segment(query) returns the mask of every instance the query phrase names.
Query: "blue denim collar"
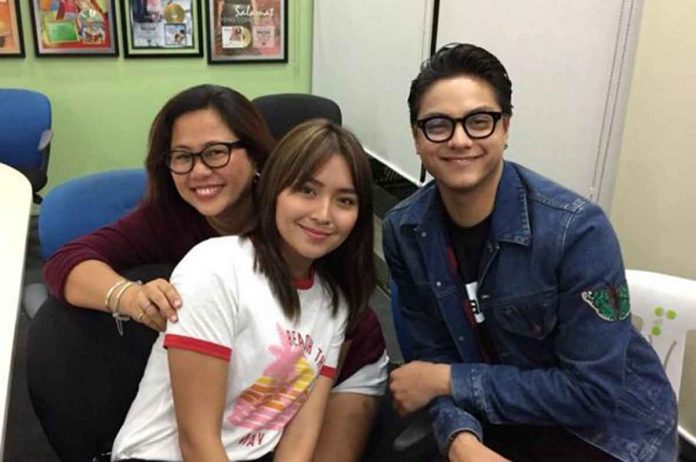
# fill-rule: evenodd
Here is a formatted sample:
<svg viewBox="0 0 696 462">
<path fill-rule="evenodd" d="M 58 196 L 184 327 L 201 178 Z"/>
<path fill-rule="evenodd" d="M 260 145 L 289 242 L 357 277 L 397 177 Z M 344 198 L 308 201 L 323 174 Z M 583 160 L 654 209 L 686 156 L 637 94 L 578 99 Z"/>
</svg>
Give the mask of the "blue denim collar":
<svg viewBox="0 0 696 462">
<path fill-rule="evenodd" d="M 505 161 L 502 174 L 497 191 L 491 225 L 491 240 L 509 242 L 529 246 L 531 242 L 531 232 L 526 190 L 517 171 L 518 167 L 515 163 Z M 436 181 L 431 181 L 409 198 L 400 204 L 397 208 L 408 207 L 401 219 L 400 226 L 414 226 L 417 233 L 433 231 L 433 227 L 441 227 L 444 208 L 440 198 Z"/>
<path fill-rule="evenodd" d="M 491 225 L 491 239 L 500 242 L 509 242 L 526 246 L 531 245 L 531 232 L 528 205 L 528 197 L 526 189 L 518 173 L 518 166 L 511 162 L 505 161 L 502 174 L 497 191 Z"/>
</svg>

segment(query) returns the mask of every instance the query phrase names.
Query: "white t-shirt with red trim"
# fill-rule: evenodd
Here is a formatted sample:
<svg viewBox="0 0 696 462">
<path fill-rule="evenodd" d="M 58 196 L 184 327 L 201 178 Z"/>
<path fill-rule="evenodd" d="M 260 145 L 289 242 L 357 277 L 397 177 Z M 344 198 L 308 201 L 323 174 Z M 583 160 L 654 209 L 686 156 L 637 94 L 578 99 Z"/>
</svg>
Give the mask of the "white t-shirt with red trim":
<svg viewBox="0 0 696 462">
<path fill-rule="evenodd" d="M 273 450 L 278 443 L 284 427 L 296 413 L 309 394 L 319 374 L 333 378 L 345 329 L 347 311 L 344 303 L 335 317 L 331 315 L 331 298 L 317 275 L 306 281 L 296 281 L 301 308 L 301 316 L 294 322 L 286 318 L 270 287 L 267 277 L 253 270 L 254 250 L 251 240 L 233 236 L 210 239 L 194 247 L 174 270 L 171 280 L 181 296 L 183 301 L 178 323 L 168 323 L 166 332 L 160 335 L 153 347 L 137 396 L 113 445 L 112 460 L 133 458 L 172 461 L 181 461 L 168 367 L 166 348 L 182 348 L 206 354 L 229 362 L 228 385 L 222 424 L 222 442 L 230 460 L 256 459 Z"/>
</svg>

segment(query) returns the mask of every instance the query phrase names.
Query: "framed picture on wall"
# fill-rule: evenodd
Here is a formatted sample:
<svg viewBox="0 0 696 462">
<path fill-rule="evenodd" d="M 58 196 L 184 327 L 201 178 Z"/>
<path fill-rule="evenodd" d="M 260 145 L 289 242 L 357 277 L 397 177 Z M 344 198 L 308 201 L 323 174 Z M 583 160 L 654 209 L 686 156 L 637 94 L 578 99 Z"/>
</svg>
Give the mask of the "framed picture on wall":
<svg viewBox="0 0 696 462">
<path fill-rule="evenodd" d="M 24 57 L 24 48 L 21 24 L 20 5 L 18 0 L 0 0 L 0 57 Z"/>
<path fill-rule="evenodd" d="M 170 57 L 202 57 L 201 32 L 201 0 L 121 0 L 121 20 L 125 58 Z"/>
<path fill-rule="evenodd" d="M 113 0 L 30 0 L 34 43 L 36 55 L 40 57 L 47 56 L 118 56 L 117 34 L 115 24 L 115 13 Z"/>
<path fill-rule="evenodd" d="M 247 62 L 288 62 L 287 49 L 288 23 L 287 0 L 206 0 L 208 62 L 213 64 Z"/>
</svg>

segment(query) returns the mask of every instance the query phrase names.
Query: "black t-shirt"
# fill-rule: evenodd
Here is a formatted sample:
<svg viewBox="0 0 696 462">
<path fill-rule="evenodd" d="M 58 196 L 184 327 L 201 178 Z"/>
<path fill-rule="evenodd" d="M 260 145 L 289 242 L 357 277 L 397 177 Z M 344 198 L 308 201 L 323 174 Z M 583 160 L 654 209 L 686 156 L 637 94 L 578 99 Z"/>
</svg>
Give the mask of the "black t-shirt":
<svg viewBox="0 0 696 462">
<path fill-rule="evenodd" d="M 488 238 L 490 227 L 490 215 L 481 222 L 471 227 L 465 228 L 457 225 L 447 216 L 445 225 L 449 236 L 450 243 L 457 265 L 457 271 L 461 281 L 464 300 L 464 308 L 471 323 L 471 327 L 475 334 L 482 359 L 487 363 L 497 363 L 497 355 L 485 322 L 484 316 L 480 309 L 475 293 L 476 287 L 473 283 L 477 283 L 479 279 L 479 269 L 482 255 Z"/>
<path fill-rule="evenodd" d="M 448 215 L 446 221 L 446 227 L 450 240 L 458 265 L 458 272 L 464 284 L 477 281 L 479 277 L 479 267 L 482 255 L 489 233 L 491 220 L 490 215 L 481 222 L 471 227 L 466 228 L 458 226 Z"/>
</svg>

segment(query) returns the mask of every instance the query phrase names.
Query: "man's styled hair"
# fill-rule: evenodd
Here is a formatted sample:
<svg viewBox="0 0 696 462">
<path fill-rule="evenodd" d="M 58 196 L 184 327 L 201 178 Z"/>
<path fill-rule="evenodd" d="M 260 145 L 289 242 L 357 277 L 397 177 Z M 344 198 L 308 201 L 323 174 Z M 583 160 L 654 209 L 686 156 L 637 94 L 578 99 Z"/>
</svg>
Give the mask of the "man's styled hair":
<svg viewBox="0 0 696 462">
<path fill-rule="evenodd" d="M 498 103 L 504 115 L 512 116 L 512 106 L 511 102 L 512 90 L 512 85 L 505 68 L 495 56 L 483 48 L 471 44 L 453 43 L 444 46 L 421 64 L 420 71 L 411 84 L 408 100 L 411 126 L 416 123 L 423 96 L 427 90 L 439 80 L 462 76 L 467 76 L 483 80 L 492 86 Z"/>
</svg>

